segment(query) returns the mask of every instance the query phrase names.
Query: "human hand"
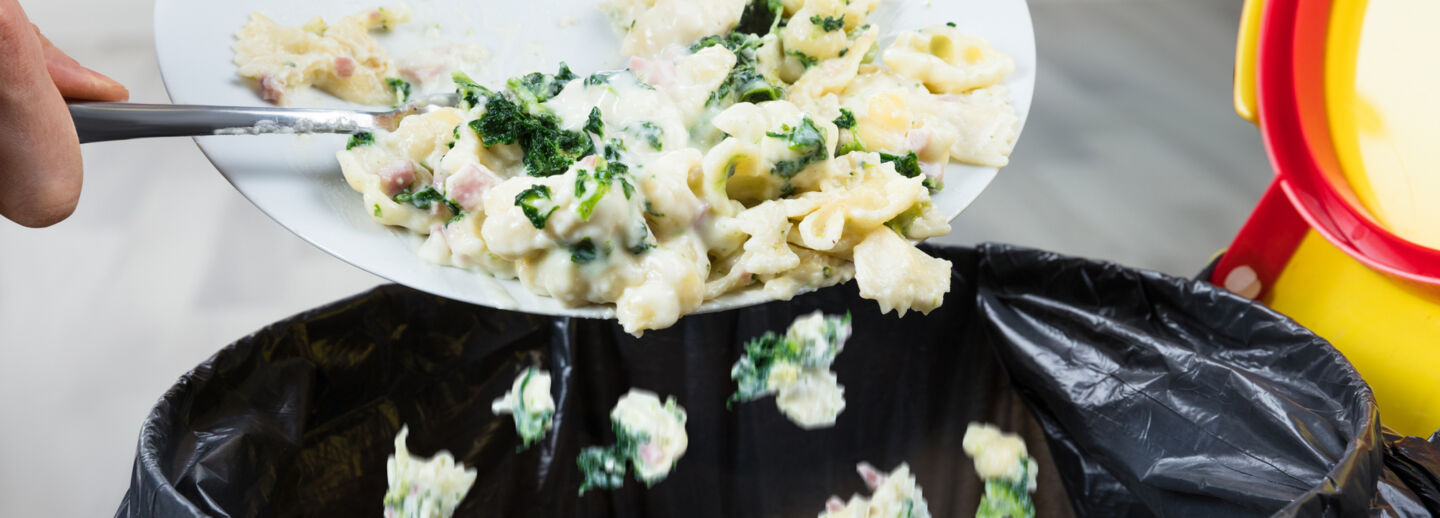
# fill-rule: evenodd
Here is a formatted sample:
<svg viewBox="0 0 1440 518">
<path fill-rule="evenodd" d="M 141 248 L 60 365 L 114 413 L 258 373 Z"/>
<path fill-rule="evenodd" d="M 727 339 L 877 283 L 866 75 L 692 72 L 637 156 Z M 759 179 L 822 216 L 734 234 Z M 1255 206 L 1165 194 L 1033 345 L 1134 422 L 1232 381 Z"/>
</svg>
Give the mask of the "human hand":
<svg viewBox="0 0 1440 518">
<path fill-rule="evenodd" d="M 118 82 L 84 67 L 54 46 L 29 21 L 17 0 L 0 0 L 0 128 L 5 128 L 5 137 L 0 139 L 0 215 L 27 227 L 44 227 L 58 223 L 73 213 L 79 198 L 82 181 L 82 161 L 78 138 L 64 99 L 100 101 L 123 101 L 129 98 L 128 90 Z"/>
</svg>

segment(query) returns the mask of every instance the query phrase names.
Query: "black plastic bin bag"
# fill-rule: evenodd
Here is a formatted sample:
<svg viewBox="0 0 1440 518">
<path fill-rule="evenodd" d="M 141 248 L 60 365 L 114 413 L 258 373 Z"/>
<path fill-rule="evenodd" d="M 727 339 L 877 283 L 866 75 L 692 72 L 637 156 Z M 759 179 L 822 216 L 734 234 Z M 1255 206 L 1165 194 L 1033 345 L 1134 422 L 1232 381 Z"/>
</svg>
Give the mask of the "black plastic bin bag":
<svg viewBox="0 0 1440 518">
<path fill-rule="evenodd" d="M 1382 434 L 1370 391 L 1334 349 L 1287 319 L 1207 284 L 1034 251 L 987 244 L 976 250 L 931 247 L 930 252 L 953 262 L 952 287 L 943 306 L 927 316 L 879 316 L 874 302 L 860 299 L 853 284 L 753 308 L 687 317 L 672 328 L 633 339 L 611 321 L 539 317 L 467 305 L 391 285 L 276 323 L 222 350 L 167 391 L 142 428 L 132 483 L 116 516 L 380 516 L 386 484 L 385 464 L 400 426 L 409 424 L 411 452 L 427 456 L 443 448 L 480 473 L 457 516 L 570 516 L 811 517 L 823 509 L 826 497 L 868 493 L 854 468 L 862 460 L 887 471 L 907 461 L 937 517 L 970 516 L 982 488 L 960 446 L 966 423 L 982 420 L 1023 435 L 1041 466 L 1036 506 L 1041 516 L 1394 514 L 1413 517 L 1440 510 L 1440 454 L 1431 442 Z M 734 386 L 728 375 L 744 341 L 817 309 L 830 313 L 852 312 L 855 333 L 834 365 L 848 404 L 834 428 L 805 432 L 785 419 L 769 399 L 725 408 Z M 621 490 L 576 495 L 581 477 L 574 460 L 581 447 L 613 443 L 607 412 L 631 386 L 675 396 L 688 413 L 689 448 L 670 477 L 649 488 L 631 478 Z M 552 371 L 557 410 L 551 433 L 523 453 L 509 416 L 495 418 L 489 407 L 529 365 Z"/>
</svg>

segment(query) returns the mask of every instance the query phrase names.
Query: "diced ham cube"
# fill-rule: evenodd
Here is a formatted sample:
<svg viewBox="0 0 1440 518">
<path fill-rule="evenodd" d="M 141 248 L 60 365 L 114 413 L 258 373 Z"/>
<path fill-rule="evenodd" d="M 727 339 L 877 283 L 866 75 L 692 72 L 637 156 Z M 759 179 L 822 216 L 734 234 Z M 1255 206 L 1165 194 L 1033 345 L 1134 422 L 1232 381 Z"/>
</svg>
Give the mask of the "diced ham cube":
<svg viewBox="0 0 1440 518">
<path fill-rule="evenodd" d="M 826 503 L 826 508 L 827 512 L 838 512 L 844 510 L 845 504 L 839 497 L 831 496 Z"/>
<path fill-rule="evenodd" d="M 492 171 L 482 165 L 469 163 L 447 179 L 446 191 L 449 197 L 467 211 L 472 212 L 478 211 L 482 207 L 484 195 L 492 188 L 500 184 L 503 180 Z"/>
<path fill-rule="evenodd" d="M 394 196 L 412 185 L 416 178 L 415 164 L 408 160 L 399 160 L 379 169 L 378 174 L 381 180 L 382 191 L 388 196 Z"/>
<path fill-rule="evenodd" d="M 587 170 L 595 168 L 599 157 L 593 154 L 587 156 L 583 158 L 577 162 L 577 167 L 580 169 L 585 169 Z"/>
<path fill-rule="evenodd" d="M 275 76 L 267 74 L 261 77 L 259 83 L 262 98 L 266 101 L 273 104 L 283 104 L 286 89 L 283 80 Z"/>
<path fill-rule="evenodd" d="M 336 76 L 342 79 L 347 79 L 353 75 L 357 67 L 357 62 L 352 58 L 344 56 L 334 58 L 334 64 Z"/>
</svg>

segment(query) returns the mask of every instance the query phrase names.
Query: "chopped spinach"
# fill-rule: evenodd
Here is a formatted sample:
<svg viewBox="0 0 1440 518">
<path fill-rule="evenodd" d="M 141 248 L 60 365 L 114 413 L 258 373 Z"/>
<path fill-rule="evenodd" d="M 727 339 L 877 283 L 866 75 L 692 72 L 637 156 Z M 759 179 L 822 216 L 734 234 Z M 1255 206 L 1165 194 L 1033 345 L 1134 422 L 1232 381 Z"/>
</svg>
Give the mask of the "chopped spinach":
<svg viewBox="0 0 1440 518">
<path fill-rule="evenodd" d="M 537 201 L 551 201 L 551 194 L 549 188 L 544 185 L 534 185 L 519 193 L 515 199 L 515 205 L 521 207 L 522 211 L 536 229 L 544 229 L 548 219 L 558 207 L 552 206 L 546 211 L 542 213 L 540 208 L 536 206 Z"/>
<path fill-rule="evenodd" d="M 786 54 L 787 55 L 797 58 L 804 67 L 806 69 L 812 68 L 819 63 L 819 59 L 813 57 L 799 51 L 787 51 Z"/>
<path fill-rule="evenodd" d="M 957 27 L 956 23 L 954 22 L 947 22 L 946 25 L 948 27 L 953 28 Z"/>
<path fill-rule="evenodd" d="M 908 178 L 912 178 L 921 175 L 922 172 L 918 164 L 918 156 L 913 151 L 902 156 L 885 153 L 879 153 L 883 163 L 893 163 L 895 168 L 896 172 Z"/>
<path fill-rule="evenodd" d="M 1035 512 L 1032 498 L 1028 490 L 1029 470 L 1033 468 L 1029 457 L 1019 460 L 1021 466 L 1020 475 L 1017 480 L 1003 479 L 985 479 L 984 492 L 975 514 L 976 518 L 1034 518 Z"/>
<path fill-rule="evenodd" d="M 814 123 L 809 116 L 805 114 L 800 124 L 794 127 L 782 126 L 782 132 L 766 132 L 767 136 L 774 138 L 787 140 L 789 149 L 800 154 L 800 158 L 775 163 L 772 173 L 786 179 L 790 179 L 811 164 L 825 159 L 827 149 L 824 135 Z"/>
<path fill-rule="evenodd" d="M 456 86 L 461 108 L 467 110 L 480 105 L 488 98 L 495 96 L 494 92 L 472 80 L 468 75 L 457 71 L 452 74 L 452 79 Z"/>
<path fill-rule="evenodd" d="M 664 130 L 658 125 L 649 121 L 644 121 L 630 128 L 648 143 L 651 148 L 657 151 L 663 150 L 663 144 Z"/>
<path fill-rule="evenodd" d="M 851 316 L 847 313 L 844 317 L 825 316 L 824 343 L 817 343 L 795 335 L 793 328 L 783 335 L 768 332 L 746 343 L 741 357 L 732 367 L 731 376 L 738 384 L 737 392 L 726 403 L 751 401 L 769 394 L 769 379 L 771 370 L 783 364 L 799 367 L 828 367 L 839 353 L 844 341 L 849 335 Z"/>
<path fill-rule="evenodd" d="M 530 112 L 536 113 L 542 109 L 539 104 L 549 100 L 559 94 L 568 83 L 578 78 L 563 61 L 557 73 L 553 76 L 537 72 L 511 79 L 507 83 L 507 87 Z"/>
<path fill-rule="evenodd" d="M 628 464 L 639 466 L 642 462 L 638 454 L 639 446 L 650 441 L 646 434 L 631 432 L 618 422 L 612 420 L 612 427 L 617 439 L 616 443 L 607 447 L 594 446 L 583 448 L 577 459 L 577 464 L 582 474 L 582 482 L 579 490 L 580 496 L 591 489 L 613 490 L 623 486 Z M 679 415 L 683 420 L 683 412 L 675 408 L 673 397 L 667 398 L 666 407 Z M 641 479 L 637 469 L 636 479 Z"/>
<path fill-rule="evenodd" d="M 357 147 L 372 145 L 375 141 L 374 134 L 370 132 L 361 132 L 352 135 L 349 139 L 346 146 L 346 150 L 351 150 Z"/>
<path fill-rule="evenodd" d="M 553 410 L 534 412 L 525 407 L 524 393 L 532 377 L 540 371 L 536 368 L 531 368 L 526 371 L 521 382 L 519 390 L 514 394 L 516 405 L 512 412 L 516 427 L 517 433 L 522 439 L 523 443 L 521 450 L 527 448 L 533 443 L 541 439 L 549 428 L 553 415 Z"/>
<path fill-rule="evenodd" d="M 485 146 L 519 143 L 524 152 L 523 163 L 531 176 L 548 176 L 564 172 L 576 161 L 594 152 L 593 142 L 584 133 L 562 130 L 559 126 L 560 120 L 538 103 L 549 99 L 563 87 L 564 82 L 576 78 L 563 63 L 559 74 L 552 76 L 537 73 L 514 79 L 508 83 L 510 92 L 519 103 L 476 84 L 459 72 L 454 77 L 464 104 L 474 105 L 484 98 L 485 114 L 468 124 L 480 135 Z"/>
<path fill-rule="evenodd" d="M 658 218 L 663 218 L 666 216 L 662 213 L 660 213 L 654 209 L 650 201 L 644 201 L 644 207 L 645 213 L 653 217 Z"/>
<path fill-rule="evenodd" d="M 402 105 L 410 100 L 412 93 L 412 87 L 411 83 L 399 78 L 392 77 L 384 79 L 386 83 L 396 95 L 396 100 L 395 105 Z"/>
<path fill-rule="evenodd" d="M 733 32 L 763 36 L 768 35 L 776 30 L 783 20 L 783 0 L 751 0 L 743 12 L 739 22 Z"/>
<path fill-rule="evenodd" d="M 709 36 L 698 41 L 689 49 L 694 53 L 706 47 L 721 45 L 736 55 L 737 62 L 725 79 L 707 99 L 706 106 L 726 105 L 741 102 L 749 102 L 756 103 L 780 99 L 784 96 L 781 88 L 768 80 L 758 71 L 759 59 L 756 51 L 763 43 L 762 39 L 752 34 L 732 32 L 725 36 Z"/>
<path fill-rule="evenodd" d="M 620 153 L 626 149 L 623 142 L 618 139 L 611 139 L 608 144 L 605 145 L 603 149 L 602 157 L 609 161 L 618 161 L 622 158 Z"/>
<path fill-rule="evenodd" d="M 835 152 L 835 156 L 842 156 L 851 152 L 864 150 L 864 144 L 859 135 L 858 130 L 858 122 L 853 112 L 846 108 L 840 108 L 841 115 L 833 121 L 839 129 L 848 130 L 850 137 L 849 142 L 841 144 Z"/>
<path fill-rule="evenodd" d="M 531 176 L 547 176 L 563 173 L 575 162 L 584 157 L 594 153 L 594 146 L 592 140 L 582 133 L 562 130 L 545 125 L 528 139 L 529 144 L 525 146 L 525 154 L 522 160 Z"/>
<path fill-rule="evenodd" d="M 607 254 L 603 247 L 597 247 L 590 237 L 585 237 L 575 244 L 569 247 L 572 262 L 578 264 L 587 264 Z"/>
<path fill-rule="evenodd" d="M 592 214 L 595 207 L 603 196 L 608 193 L 612 178 L 602 170 L 598 170 L 592 175 L 588 171 L 582 170 L 577 173 L 575 184 L 575 197 L 580 200 L 576 207 L 577 215 L 584 221 L 588 221 Z"/>
<path fill-rule="evenodd" d="M 607 447 L 591 446 L 583 449 L 577 457 L 577 464 L 582 474 L 582 482 L 579 489 L 579 494 L 583 496 L 585 492 L 594 489 L 612 490 L 620 488 L 623 484 L 627 470 L 626 465 L 628 459 L 618 456 L 614 447 Z"/>
<path fill-rule="evenodd" d="M 601 111 L 598 106 L 592 108 L 586 124 L 583 129 L 587 132 L 595 135 L 598 137 L 602 136 L 604 129 L 604 124 Z"/>
<path fill-rule="evenodd" d="M 594 145 L 590 138 L 583 133 L 559 129 L 559 119 L 549 114 L 536 115 L 523 110 L 519 106 L 502 95 L 492 95 L 486 103 L 486 113 L 469 124 L 477 132 L 486 146 L 519 143 L 524 152 L 523 161 L 530 176 L 549 176 L 562 173 L 576 161 L 594 152 Z"/>
<path fill-rule="evenodd" d="M 622 190 L 626 199 L 630 199 L 634 193 L 634 188 L 628 178 L 628 166 L 620 162 L 598 161 L 594 172 L 583 170 L 577 171 L 574 190 L 576 199 L 581 201 L 576 207 L 576 213 L 583 221 L 588 221 L 601 198 L 608 193 L 612 184 L 617 182 L 621 184 Z"/>
<path fill-rule="evenodd" d="M 433 186 L 428 186 L 420 190 L 412 192 L 408 187 L 392 198 L 398 203 L 407 203 L 421 210 L 427 210 L 437 203 L 446 203 L 446 198 L 437 190 Z"/>
<path fill-rule="evenodd" d="M 643 238 L 637 243 L 626 248 L 628 252 L 633 255 L 641 255 L 652 249 L 656 246 Z"/>
<path fill-rule="evenodd" d="M 592 74 L 585 79 L 583 84 L 586 86 L 596 86 L 608 84 L 611 78 L 619 72 L 615 71 L 605 71 L 603 72 L 599 72 Z"/>
<path fill-rule="evenodd" d="M 842 30 L 845 25 L 845 17 L 843 14 L 838 17 L 823 17 L 819 15 L 814 15 L 809 19 L 812 24 L 826 32 L 832 32 Z"/>
</svg>

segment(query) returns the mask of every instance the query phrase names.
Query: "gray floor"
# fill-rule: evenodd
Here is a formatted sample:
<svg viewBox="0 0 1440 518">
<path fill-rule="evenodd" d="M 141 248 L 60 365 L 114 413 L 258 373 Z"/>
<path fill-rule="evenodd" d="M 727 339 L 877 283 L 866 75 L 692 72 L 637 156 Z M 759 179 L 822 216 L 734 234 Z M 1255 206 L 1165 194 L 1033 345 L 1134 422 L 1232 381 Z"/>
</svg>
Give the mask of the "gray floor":
<svg viewBox="0 0 1440 518">
<path fill-rule="evenodd" d="M 6 502 L 6 514 L 48 516 L 111 515 L 127 483 L 138 427 L 154 401 L 179 375 L 224 344 L 277 319 L 382 282 L 308 246 L 266 218 L 235 193 L 187 139 L 88 145 L 86 190 L 75 218 L 48 230 L 28 230 L 0 220 L 0 412 L 7 416 L 0 432 L 0 501 Z M 1010 242 L 1190 275 L 1226 244 L 1269 179 L 1268 165 L 1255 130 L 1233 114 L 1229 99 L 1234 30 L 1241 0 L 1032 0 L 1041 61 L 1036 103 L 1012 164 L 981 199 L 957 221 L 947 243 Z M 21 0 L 35 23 L 72 56 L 129 84 L 136 101 L 166 102 L 152 53 L 150 1 L 141 0 Z"/>
</svg>

